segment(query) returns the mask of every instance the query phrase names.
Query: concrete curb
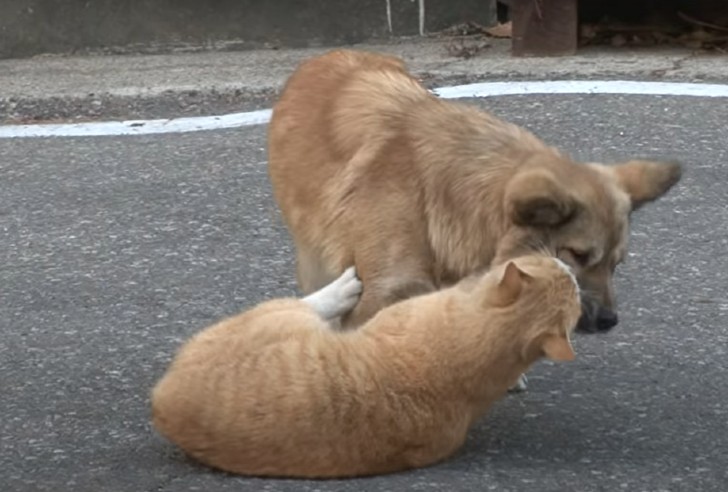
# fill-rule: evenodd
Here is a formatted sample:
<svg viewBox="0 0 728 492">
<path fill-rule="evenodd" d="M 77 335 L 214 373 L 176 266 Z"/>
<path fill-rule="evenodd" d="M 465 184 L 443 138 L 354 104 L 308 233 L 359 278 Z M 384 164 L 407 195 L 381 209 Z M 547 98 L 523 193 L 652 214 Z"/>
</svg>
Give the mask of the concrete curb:
<svg viewBox="0 0 728 492">
<path fill-rule="evenodd" d="M 31 60 L 0 60 L 0 123 L 20 123 L 155 118 L 205 115 L 270 107 L 283 83 L 301 60 L 328 50 L 328 47 L 289 50 L 265 50 L 196 54 L 71 57 L 44 57 Z M 450 54 L 462 39 L 434 38 L 405 38 L 386 43 L 357 45 L 353 48 L 392 53 L 405 59 L 411 69 L 429 86 L 498 80 L 611 79 L 728 82 L 728 64 L 718 62 L 726 59 L 717 55 L 697 55 L 683 49 L 653 50 L 584 49 L 576 56 L 564 58 L 535 58 L 515 59 L 510 56 L 508 40 L 493 40 L 473 58 L 463 59 Z"/>
</svg>

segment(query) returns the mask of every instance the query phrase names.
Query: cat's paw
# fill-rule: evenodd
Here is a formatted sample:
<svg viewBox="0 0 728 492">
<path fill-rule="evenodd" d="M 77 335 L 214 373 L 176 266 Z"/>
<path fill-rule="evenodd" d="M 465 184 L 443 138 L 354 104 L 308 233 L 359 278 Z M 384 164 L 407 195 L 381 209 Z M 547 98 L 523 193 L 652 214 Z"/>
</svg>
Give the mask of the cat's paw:
<svg viewBox="0 0 728 492">
<path fill-rule="evenodd" d="M 350 267 L 343 272 L 338 278 L 326 286 L 303 299 L 303 301 L 313 308 L 323 319 L 328 320 L 340 317 L 352 310 L 357 303 L 363 288 L 361 282 L 357 277 L 354 267 Z"/>
<path fill-rule="evenodd" d="M 512 393 L 516 393 L 525 392 L 527 389 L 527 378 L 525 374 L 522 374 L 517 381 L 508 391 Z"/>
<path fill-rule="evenodd" d="M 333 283 L 336 287 L 336 293 L 338 297 L 336 302 L 337 307 L 336 311 L 344 314 L 352 310 L 357 303 L 363 289 L 362 283 L 356 274 L 355 267 L 352 266 L 346 269 L 338 279 Z"/>
</svg>

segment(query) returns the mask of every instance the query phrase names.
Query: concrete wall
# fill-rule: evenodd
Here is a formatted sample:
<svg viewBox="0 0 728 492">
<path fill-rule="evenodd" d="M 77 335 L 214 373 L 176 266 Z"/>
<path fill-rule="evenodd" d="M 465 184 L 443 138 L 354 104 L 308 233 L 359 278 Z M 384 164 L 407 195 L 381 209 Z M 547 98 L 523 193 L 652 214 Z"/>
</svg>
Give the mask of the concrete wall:
<svg viewBox="0 0 728 492">
<path fill-rule="evenodd" d="M 238 49 L 261 47 L 292 47 L 348 44 L 391 35 L 412 35 L 420 32 L 420 8 L 424 4 L 424 29 L 429 32 L 437 31 L 460 22 L 473 21 L 486 25 L 493 24 L 495 17 L 495 0 L 363 0 L 0 0 L 0 58 L 25 57 L 45 53 L 72 53 L 82 51 L 168 51 L 172 49 L 200 47 Z M 392 13 L 388 17 L 388 2 Z"/>
</svg>

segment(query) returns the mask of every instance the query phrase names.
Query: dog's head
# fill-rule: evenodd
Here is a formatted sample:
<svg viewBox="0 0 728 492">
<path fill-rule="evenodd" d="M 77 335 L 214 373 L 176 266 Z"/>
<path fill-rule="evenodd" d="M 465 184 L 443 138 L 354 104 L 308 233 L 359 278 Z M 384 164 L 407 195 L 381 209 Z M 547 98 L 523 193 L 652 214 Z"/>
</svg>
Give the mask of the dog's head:
<svg viewBox="0 0 728 492">
<path fill-rule="evenodd" d="M 582 314 L 576 327 L 576 331 L 592 333 L 608 331 L 618 323 L 618 318 L 613 287 L 613 277 L 616 267 L 625 258 L 629 232 L 629 221 L 631 213 L 643 205 L 659 198 L 681 179 L 681 168 L 679 164 L 637 160 L 615 165 L 589 164 L 575 163 L 562 156 L 548 157 L 532 156 L 507 183 L 504 197 L 507 219 L 510 223 L 509 231 L 501 243 L 494 263 L 499 263 L 534 250 L 548 251 L 569 265 L 575 273 L 582 292 Z"/>
</svg>

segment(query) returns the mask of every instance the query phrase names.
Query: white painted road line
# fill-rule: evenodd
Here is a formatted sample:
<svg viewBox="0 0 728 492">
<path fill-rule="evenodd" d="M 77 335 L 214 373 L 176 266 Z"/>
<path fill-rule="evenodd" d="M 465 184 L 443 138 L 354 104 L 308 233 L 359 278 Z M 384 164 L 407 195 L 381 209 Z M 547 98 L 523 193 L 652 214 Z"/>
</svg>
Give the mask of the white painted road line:
<svg viewBox="0 0 728 492">
<path fill-rule="evenodd" d="M 97 122 L 62 124 L 14 125 L 0 126 L 0 138 L 55 137 L 104 136 L 137 135 L 172 133 L 180 133 L 241 127 L 254 125 L 265 124 L 270 120 L 271 110 L 267 109 L 252 112 L 236 113 L 217 116 L 191 117 L 167 119 L 143 120 L 132 120 L 116 122 Z"/>
<path fill-rule="evenodd" d="M 515 81 L 513 82 L 486 82 L 439 88 L 432 91 L 439 96 L 446 99 L 477 98 L 512 95 L 555 94 L 605 94 L 650 95 L 706 97 L 721 97 L 728 98 L 728 85 L 672 82 L 616 81 Z M 241 127 L 265 124 L 270 120 L 271 109 L 248 112 L 234 113 L 225 115 L 148 120 L 133 120 L 117 122 L 97 122 L 62 124 L 16 125 L 0 125 L 0 138 L 59 137 L 141 135 L 172 133 L 180 133 Z"/>
<path fill-rule="evenodd" d="M 515 82 L 499 82 L 477 83 L 442 88 L 433 90 L 437 95 L 444 98 L 473 98 L 512 95 L 547 94 L 610 94 L 643 95 L 687 96 L 702 97 L 728 97 L 728 85 L 722 84 L 710 84 L 667 82 L 624 81 L 553 81 Z"/>
</svg>

